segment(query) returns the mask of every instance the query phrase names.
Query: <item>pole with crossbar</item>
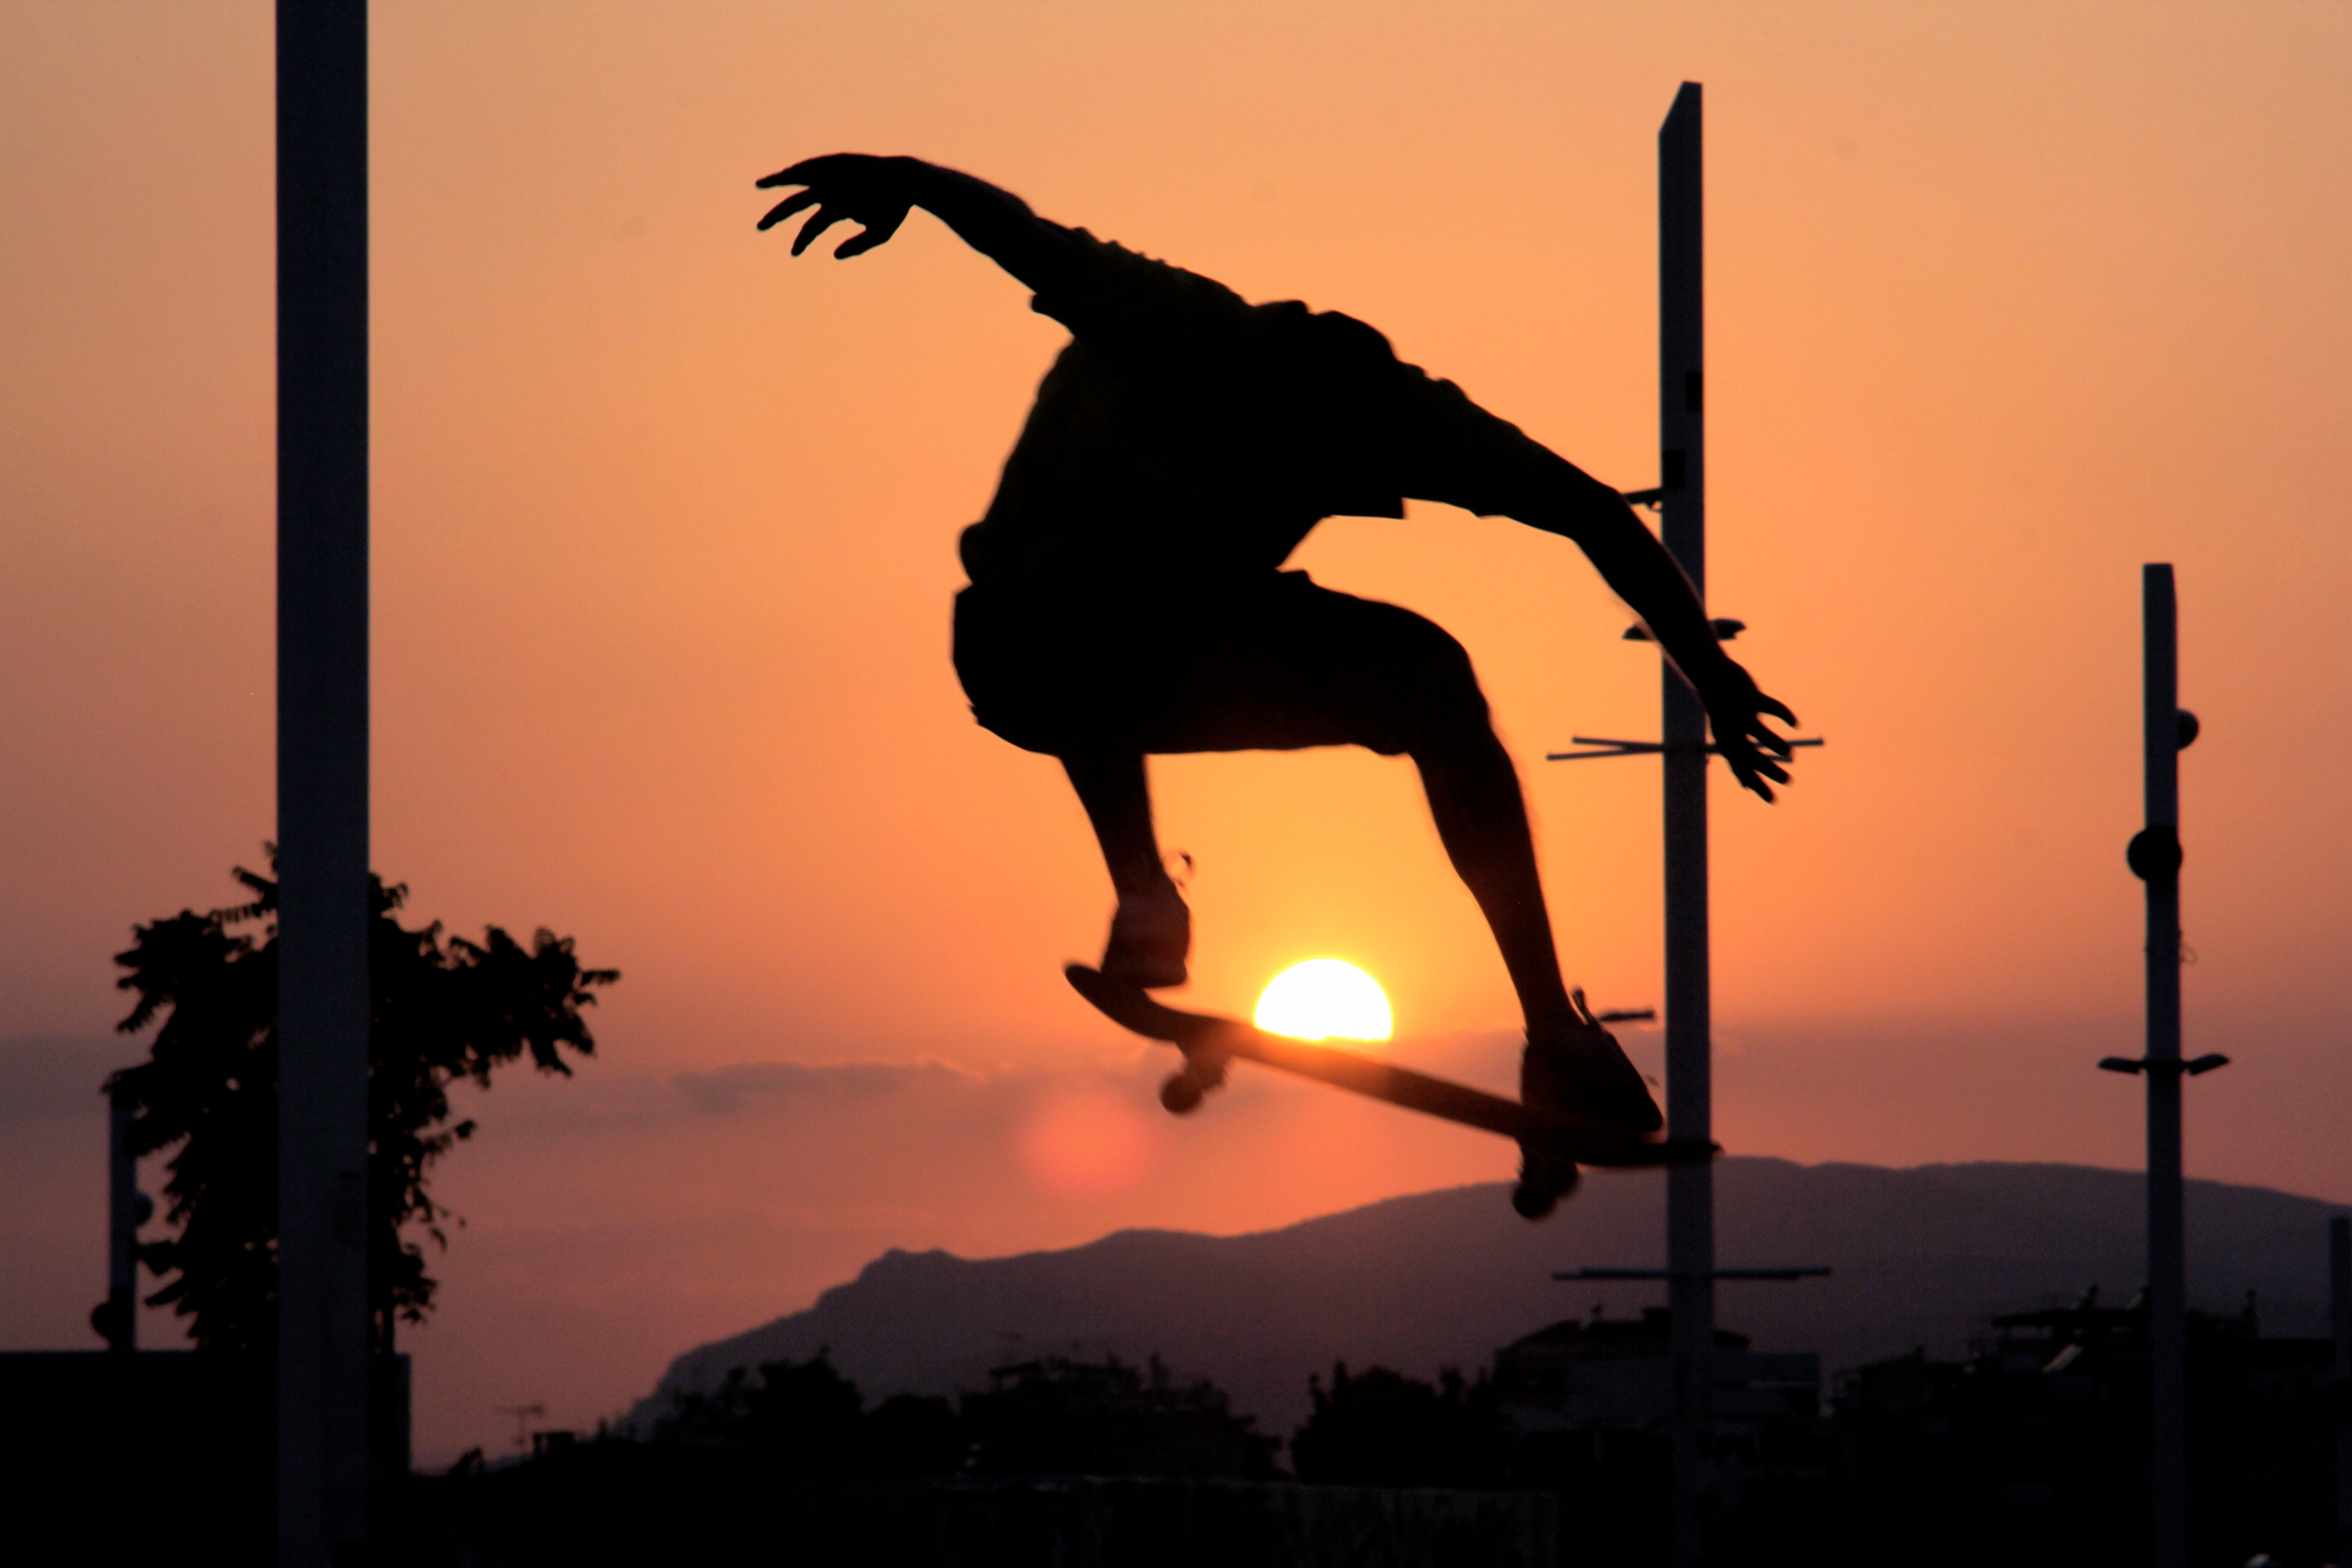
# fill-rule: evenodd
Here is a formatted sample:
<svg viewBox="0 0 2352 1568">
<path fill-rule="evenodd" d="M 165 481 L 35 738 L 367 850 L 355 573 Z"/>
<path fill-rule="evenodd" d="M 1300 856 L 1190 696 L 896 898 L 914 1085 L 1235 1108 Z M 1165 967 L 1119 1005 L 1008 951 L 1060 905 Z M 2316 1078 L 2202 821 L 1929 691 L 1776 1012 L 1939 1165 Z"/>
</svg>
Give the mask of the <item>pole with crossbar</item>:
<svg viewBox="0 0 2352 1568">
<path fill-rule="evenodd" d="M 1670 663 L 1662 667 L 1662 740 L 1655 742 L 1574 736 L 1585 750 L 1547 753 L 1548 762 L 1657 754 L 1663 763 L 1666 1131 L 1670 1137 L 1712 1142 L 1707 776 L 1710 744 L 1704 705 Z M 1658 136 L 1660 485 L 1623 494 L 1627 503 L 1658 510 L 1662 540 L 1705 603 L 1706 494 L 1701 85 L 1682 85 Z M 1687 1568 L 1701 1557 L 1707 1459 L 1703 1440 L 1711 1418 L 1715 1282 L 1725 1278 L 1799 1278 L 1813 1271 L 1728 1272 L 1716 1268 L 1712 1169 L 1705 1163 L 1667 1170 L 1667 1268 L 1608 1276 L 1664 1279 L 1669 1288 L 1673 1364 L 1674 1562 Z M 1718 640 L 1730 640 L 1746 627 L 1741 621 L 1718 618 L 1708 623 Z M 1638 625 L 1624 635 L 1632 641 L 1653 640 Z M 1820 747 L 1820 738 L 1800 738 L 1792 746 Z"/>
<path fill-rule="evenodd" d="M 2183 860 L 2179 830 L 2179 752 L 2197 738 L 2199 721 L 2178 703 L 2177 600 L 2173 568 L 2164 563 L 2143 566 L 2143 786 L 2146 826 L 2127 845 L 2126 862 L 2146 885 L 2146 1053 L 2140 1059 L 2106 1058 L 2098 1065 L 2107 1070 L 2145 1075 L 2147 1081 L 2147 1246 L 2151 1371 L 2149 1473 L 2152 1568 L 2184 1568 L 2187 1553 L 2185 1249 L 2181 1087 L 2183 1079 L 2226 1065 L 2228 1058 L 2214 1053 L 2184 1061 L 2182 1051 L 2179 872 Z"/>
<path fill-rule="evenodd" d="M 1704 251 L 1701 85 L 1685 82 L 1658 136 L 1661 536 L 1702 598 L 1705 595 L 1706 461 L 1704 415 Z M 1696 695 L 1670 665 L 1663 668 L 1662 762 L 1666 921 L 1664 963 L 1666 1131 L 1670 1138 L 1712 1141 L 1706 715 Z M 1668 1170 L 1666 1218 L 1674 1397 L 1674 1560 L 1678 1568 L 1697 1563 L 1701 1551 L 1702 1439 L 1714 1403 L 1711 1361 L 1715 1322 L 1714 1212 L 1711 1166 L 1702 1163 Z"/>
</svg>

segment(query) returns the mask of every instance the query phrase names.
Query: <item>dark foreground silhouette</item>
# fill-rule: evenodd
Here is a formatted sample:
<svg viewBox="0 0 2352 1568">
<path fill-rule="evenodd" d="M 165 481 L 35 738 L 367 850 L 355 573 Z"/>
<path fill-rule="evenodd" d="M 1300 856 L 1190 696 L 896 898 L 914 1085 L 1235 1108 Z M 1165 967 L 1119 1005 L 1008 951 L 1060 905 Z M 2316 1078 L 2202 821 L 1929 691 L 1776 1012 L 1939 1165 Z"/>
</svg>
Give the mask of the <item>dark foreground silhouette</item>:
<svg viewBox="0 0 2352 1568">
<path fill-rule="evenodd" d="M 1664 1308 L 1630 1318 L 1570 1318 L 1510 1342 L 1472 1376 L 1444 1367 L 1433 1384 L 1378 1363 L 1307 1379 L 1312 1411 L 1287 1444 L 1293 1477 L 1276 1469 L 1278 1447 L 1204 1379 L 1179 1380 L 1162 1363 L 1049 1357 L 992 1371 L 990 1389 L 950 1399 L 897 1395 L 871 1409 L 826 1356 L 738 1371 L 712 1394 L 678 1396 L 645 1441 L 541 1433 L 530 1461 L 491 1470 L 472 1457 L 449 1476 L 418 1479 L 404 1509 L 404 1561 L 576 1563 L 781 1556 L 808 1563 L 1178 1564 L 1194 1563 L 1438 1565 L 1664 1563 L 1672 1326 Z M 1745 1336 L 1718 1330 L 1709 1560 L 1729 1563 L 2116 1568 L 2146 1560 L 2147 1337 L 2142 1307 L 2097 1308 L 2093 1293 L 2074 1307 L 2000 1316 L 1964 1362 L 1908 1355 L 1845 1373 L 1824 1407 L 1813 1356 L 1751 1353 Z M 2331 1436 L 2344 1412 L 2327 1340 L 2262 1338 L 2252 1308 L 2239 1317 L 2191 1315 L 2192 1409 L 2199 1422 L 2191 1513 L 2198 1562 L 2317 1564 L 2328 1551 Z"/>
<path fill-rule="evenodd" d="M 1558 961 L 1518 783 L 1465 651 L 1444 629 L 1408 610 L 1330 591 L 1280 565 L 1320 520 L 1339 514 L 1402 517 L 1405 499 L 1435 500 L 1571 539 L 1645 624 L 1706 705 L 1720 752 L 1741 784 L 1769 800 L 1790 745 L 1763 718 L 1794 719 L 1724 652 L 1681 569 L 1615 491 L 1396 354 L 1374 328 L 1293 301 L 1252 305 L 1219 283 L 1037 216 L 1017 197 L 972 177 L 911 159 L 839 154 L 803 161 L 759 183 L 798 189 L 762 218 L 762 229 L 810 211 L 792 247 L 797 256 L 837 223 L 862 225 L 834 254 L 852 258 L 886 243 L 919 205 L 1034 291 L 1033 306 L 1074 334 L 1045 382 L 986 515 L 961 536 L 970 584 L 956 600 L 954 660 L 979 721 L 1017 746 L 1059 758 L 1094 826 L 1118 900 L 1101 970 L 1114 980 L 1149 988 L 1185 980 L 1191 921 L 1155 839 L 1145 763 L 1148 754 L 1351 744 L 1414 760 L 1444 847 L 1493 930 L 1529 1030 L 1523 1099 L 1641 1134 L 1661 1123 L 1644 1084 L 1605 1030 L 1573 1008 Z"/>
</svg>

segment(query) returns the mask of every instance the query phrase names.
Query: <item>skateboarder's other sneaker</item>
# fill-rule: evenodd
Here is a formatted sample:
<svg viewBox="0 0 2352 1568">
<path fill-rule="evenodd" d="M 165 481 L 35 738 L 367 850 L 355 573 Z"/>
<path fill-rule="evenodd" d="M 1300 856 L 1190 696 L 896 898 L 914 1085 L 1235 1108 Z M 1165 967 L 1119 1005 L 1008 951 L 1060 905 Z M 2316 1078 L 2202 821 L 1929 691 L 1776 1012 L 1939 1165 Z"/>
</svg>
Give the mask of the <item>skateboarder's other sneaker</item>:
<svg viewBox="0 0 2352 1568">
<path fill-rule="evenodd" d="M 1108 943 L 1099 968 L 1105 978 L 1147 990 L 1185 984 L 1191 933 L 1190 911 L 1172 886 L 1157 892 L 1123 897 L 1113 916 Z"/>
<path fill-rule="evenodd" d="M 1522 1060 L 1521 1100 L 1529 1106 L 1587 1126 L 1638 1136 L 1660 1131 L 1664 1120 L 1643 1078 L 1607 1029 L 1595 1021 L 1580 989 L 1571 994 L 1576 1016 L 1566 1026 L 1531 1033 Z"/>
</svg>

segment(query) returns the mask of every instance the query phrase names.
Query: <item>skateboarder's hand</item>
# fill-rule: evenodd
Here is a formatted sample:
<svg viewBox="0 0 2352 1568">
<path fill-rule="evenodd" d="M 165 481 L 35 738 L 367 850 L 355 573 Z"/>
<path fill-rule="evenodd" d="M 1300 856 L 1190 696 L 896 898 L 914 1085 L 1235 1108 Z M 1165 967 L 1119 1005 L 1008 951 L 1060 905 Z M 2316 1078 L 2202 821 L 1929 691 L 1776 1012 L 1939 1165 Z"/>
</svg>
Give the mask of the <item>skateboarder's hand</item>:
<svg viewBox="0 0 2352 1568">
<path fill-rule="evenodd" d="M 800 256 L 829 227 L 845 221 L 859 223 L 863 231 L 845 240 L 834 253 L 836 258 L 848 258 L 879 247 L 894 236 L 915 204 L 908 160 L 845 153 L 807 159 L 757 182 L 758 188 L 804 187 L 770 210 L 757 226 L 763 232 L 804 210 L 816 208 L 793 241 L 791 255 Z"/>
<path fill-rule="evenodd" d="M 1792 726 L 1796 717 L 1784 704 L 1760 692 L 1746 669 L 1727 657 L 1697 686 L 1709 717 L 1715 745 L 1741 785 L 1769 802 L 1775 798 L 1769 782 L 1786 784 L 1790 776 L 1781 763 L 1790 755 L 1790 741 L 1763 722 L 1767 714 Z"/>
</svg>

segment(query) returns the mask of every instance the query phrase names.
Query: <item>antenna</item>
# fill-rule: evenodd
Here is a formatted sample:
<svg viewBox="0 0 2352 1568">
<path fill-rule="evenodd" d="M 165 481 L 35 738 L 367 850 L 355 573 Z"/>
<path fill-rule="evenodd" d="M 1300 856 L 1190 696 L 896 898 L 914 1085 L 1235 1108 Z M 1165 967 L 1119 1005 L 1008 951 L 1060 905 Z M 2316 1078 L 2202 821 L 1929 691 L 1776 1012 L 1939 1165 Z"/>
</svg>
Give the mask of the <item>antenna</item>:
<svg viewBox="0 0 2352 1568">
<path fill-rule="evenodd" d="M 546 1407 L 541 1402 L 513 1406 L 495 1406 L 497 1413 L 513 1415 L 518 1422 L 514 1445 L 518 1451 L 529 1447 L 528 1422 L 530 1417 L 546 1415 Z"/>
</svg>

